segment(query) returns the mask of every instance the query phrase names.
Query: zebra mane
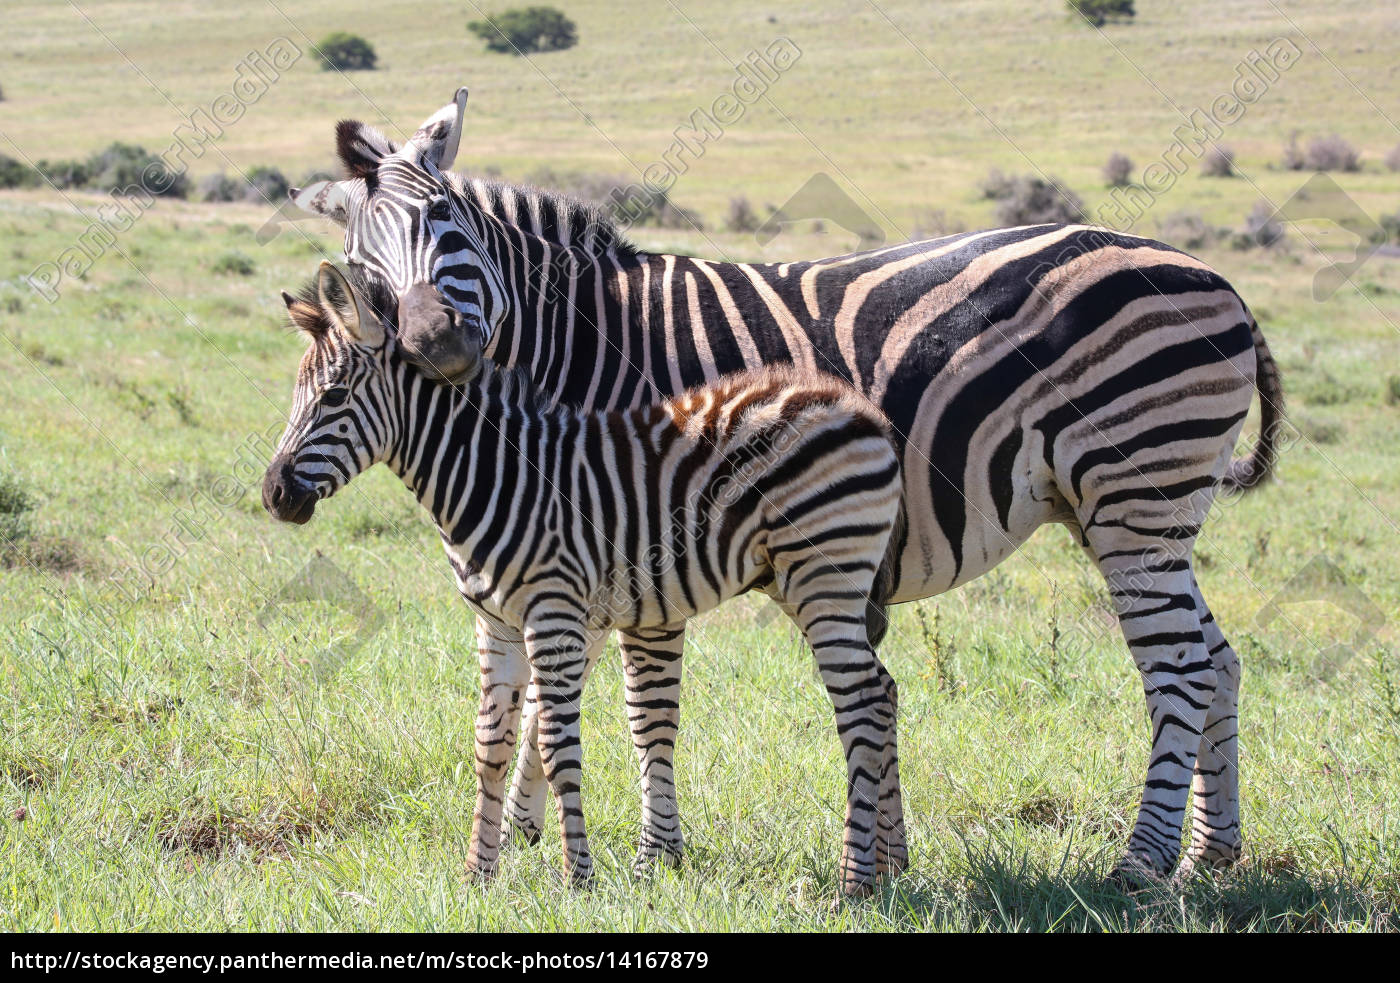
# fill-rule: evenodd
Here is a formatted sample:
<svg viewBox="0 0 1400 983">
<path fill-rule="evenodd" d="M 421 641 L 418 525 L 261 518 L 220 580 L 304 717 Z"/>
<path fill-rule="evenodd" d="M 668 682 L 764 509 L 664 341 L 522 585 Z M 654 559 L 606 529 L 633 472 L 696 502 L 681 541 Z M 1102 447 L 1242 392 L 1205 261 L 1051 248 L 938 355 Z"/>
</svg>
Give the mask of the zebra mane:
<svg viewBox="0 0 1400 983">
<path fill-rule="evenodd" d="M 476 177 L 450 171 L 446 176 L 456 190 L 492 216 L 558 245 L 580 249 L 594 258 L 609 256 L 626 259 L 635 257 L 638 251 L 605 208 L 597 204 L 582 201 L 562 192 L 490 178 Z"/>
</svg>

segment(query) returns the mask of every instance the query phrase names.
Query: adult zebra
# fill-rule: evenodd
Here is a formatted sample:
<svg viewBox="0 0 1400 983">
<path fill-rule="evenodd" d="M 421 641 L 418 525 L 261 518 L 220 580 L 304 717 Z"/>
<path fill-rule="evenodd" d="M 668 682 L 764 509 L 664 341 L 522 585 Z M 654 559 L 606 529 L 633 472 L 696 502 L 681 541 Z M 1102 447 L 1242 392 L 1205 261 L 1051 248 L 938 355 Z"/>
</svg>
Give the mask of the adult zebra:
<svg viewBox="0 0 1400 983">
<path fill-rule="evenodd" d="M 1250 489 L 1272 470 L 1283 410 L 1280 376 L 1253 316 L 1231 286 L 1204 263 L 1158 242 L 1085 226 L 1045 225 L 971 233 L 811 262 L 751 265 L 645 253 L 630 246 L 596 210 L 550 193 L 448 174 L 460 141 L 466 89 L 400 147 L 357 121 L 337 125 L 337 151 L 350 177 L 292 193 L 298 205 L 344 224 L 346 257 L 384 279 L 398 296 L 404 342 L 424 366 L 450 376 L 478 340 L 497 362 L 524 367 L 557 400 L 586 407 L 638 405 L 754 364 L 792 362 L 846 378 L 886 413 L 902 446 L 908 528 L 893 601 L 933 596 L 989 571 L 1047 521 L 1069 525 L 1107 580 L 1147 696 L 1152 746 L 1137 819 L 1116 874 L 1168 873 L 1178 862 L 1188 790 L 1195 793 L 1188 863 L 1230 864 L 1241 852 L 1237 747 L 1238 658 L 1211 614 L 1192 573 L 1191 549 L 1218 486 Z M 634 740 L 643 764 L 643 825 L 669 855 L 681 849 L 670 761 L 677 723 L 682 638 L 621 637 Z M 528 723 L 506 814 L 529 837 L 542 827 L 543 782 Z M 1255 388 L 1261 400 L 1261 436 L 1248 458 L 1230 460 Z"/>
</svg>

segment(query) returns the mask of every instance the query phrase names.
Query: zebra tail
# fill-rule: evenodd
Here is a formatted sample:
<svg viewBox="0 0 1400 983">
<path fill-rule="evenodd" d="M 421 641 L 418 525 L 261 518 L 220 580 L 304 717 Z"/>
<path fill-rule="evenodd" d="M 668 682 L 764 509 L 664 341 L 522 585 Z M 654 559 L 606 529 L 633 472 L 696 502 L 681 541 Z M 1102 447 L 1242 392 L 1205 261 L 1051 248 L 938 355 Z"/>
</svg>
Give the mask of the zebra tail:
<svg viewBox="0 0 1400 983">
<path fill-rule="evenodd" d="M 1257 363 L 1256 383 L 1261 405 L 1260 436 L 1250 453 L 1232 461 L 1221 483 L 1222 490 L 1229 492 L 1248 491 L 1265 483 L 1272 475 L 1277 462 L 1277 454 L 1285 420 L 1284 396 L 1281 373 L 1256 321 L 1250 316 L 1250 322 Z"/>
<path fill-rule="evenodd" d="M 889 622 L 887 601 L 892 594 L 898 578 L 898 565 L 907 536 L 907 518 L 902 487 L 898 500 L 898 507 L 883 560 L 876 574 L 867 604 L 866 615 L 867 636 L 871 649 L 876 649 L 887 632 Z"/>
</svg>

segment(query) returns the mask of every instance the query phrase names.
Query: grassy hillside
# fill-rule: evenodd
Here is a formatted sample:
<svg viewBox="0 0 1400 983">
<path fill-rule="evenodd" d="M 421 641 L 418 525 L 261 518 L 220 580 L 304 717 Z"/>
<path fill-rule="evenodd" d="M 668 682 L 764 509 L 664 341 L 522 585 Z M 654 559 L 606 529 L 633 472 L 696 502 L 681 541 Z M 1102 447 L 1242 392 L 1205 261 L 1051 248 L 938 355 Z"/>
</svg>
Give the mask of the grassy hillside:
<svg viewBox="0 0 1400 983">
<path fill-rule="evenodd" d="M 615 655 L 607 655 L 585 698 L 586 796 L 600 885 L 586 895 L 559 886 L 559 838 L 509 853 L 500 882 L 485 890 L 462 882 L 474 787 L 470 746 L 477 691 L 469 615 L 456 600 L 435 534 L 390 474 L 368 474 L 303 528 L 277 527 L 262 511 L 255 482 L 284 416 L 300 342 L 282 329 L 279 290 L 300 284 L 339 241 L 314 221 L 258 245 L 270 207 L 159 201 L 51 305 L 19 279 L 72 246 L 105 201 L 95 193 L 0 192 L 0 798 L 0 925 L 7 929 L 690 928 L 736 929 L 1131 928 L 1394 929 L 1400 916 L 1400 657 L 1400 525 L 1400 264 L 1377 255 L 1325 304 L 1313 300 L 1312 275 L 1351 246 L 1325 225 L 1277 250 L 1201 249 L 1252 304 L 1281 362 L 1302 441 L 1285 454 L 1278 483 L 1220 512 L 1199 545 L 1202 586 L 1245 661 L 1242 744 L 1248 860 L 1234 876 L 1126 897 L 1099 884 L 1125 839 L 1147 752 L 1141 686 L 1102 610 L 1102 584 L 1060 529 L 1046 529 L 999 570 L 955 593 L 898 609 L 884 656 L 901 685 L 901 746 L 913 869 L 870 902 L 832 909 L 843 775 L 828 702 L 800 644 L 782 619 L 745 598 L 701 621 L 690 639 L 678 782 L 690 855 L 684 869 L 635 884 L 627 874 L 637 829 L 636 779 Z M 1369 3 L 1140 3 L 1137 23 L 1098 33 L 1066 19 L 1060 3 L 814 4 L 658 4 L 648 17 L 612 4 L 569 4 L 581 45 L 529 61 L 487 54 L 465 31 L 472 4 L 246 3 L 164 5 L 92 2 L 80 7 L 140 71 L 67 5 L 11 3 L 0 58 L 0 155 L 77 158 L 119 139 L 162 149 L 178 116 L 231 90 L 243 55 L 282 34 L 301 46 L 335 28 L 360 32 L 377 46 L 382 69 L 345 78 L 301 60 L 191 169 L 196 176 L 271 163 L 292 175 L 329 164 L 332 121 L 354 115 L 408 132 L 464 81 L 473 89 L 460 163 L 518 176 L 539 169 L 633 176 L 670 146 L 675 128 L 734 83 L 732 62 L 783 34 L 803 50 L 795 66 L 679 179 L 672 198 L 702 215 L 705 230 L 636 230 L 644 245 L 745 258 L 805 257 L 849 249 L 854 238 L 834 227 L 782 235 L 769 246 L 719 228 L 732 196 L 778 205 L 813 173 L 827 172 L 895 238 L 911 232 L 923 209 L 942 208 L 970 226 L 993 220 L 977 184 L 990 168 L 1058 175 L 1093 207 L 1108 194 L 1098 170 L 1115 149 L 1144 166 L 1167 150 L 1180 115 L 1230 89 L 1239 60 L 1282 35 L 1304 55 L 1225 135 L 1246 177 L 1218 180 L 1190 171 L 1142 221 L 1144 231 L 1180 209 L 1235 227 L 1261 196 L 1282 202 L 1307 176 L 1277 167 L 1287 135 L 1337 133 L 1364 150 L 1363 171 L 1335 179 L 1373 217 L 1400 209 L 1400 177 L 1379 163 L 1400 135 L 1384 114 L 1400 103 L 1391 14 Z M 283 588 L 319 554 L 372 606 L 366 621 L 333 604 L 289 602 Z M 1323 562 L 1382 612 L 1374 633 L 1328 598 L 1325 577 L 1285 595 L 1284 618 L 1260 617 L 1291 579 Z"/>
</svg>

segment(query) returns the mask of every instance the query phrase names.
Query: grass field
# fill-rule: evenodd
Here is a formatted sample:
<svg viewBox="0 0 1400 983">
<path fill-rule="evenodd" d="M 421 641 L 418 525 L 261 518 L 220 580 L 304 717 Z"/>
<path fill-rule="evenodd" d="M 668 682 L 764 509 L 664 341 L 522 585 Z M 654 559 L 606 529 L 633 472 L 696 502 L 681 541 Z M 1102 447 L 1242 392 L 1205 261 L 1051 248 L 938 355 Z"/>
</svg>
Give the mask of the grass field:
<svg viewBox="0 0 1400 983">
<path fill-rule="evenodd" d="M 0 191 L 0 929 L 797 929 L 1369 929 L 1400 928 L 1400 450 L 1400 261 L 1375 255 L 1324 303 L 1313 300 L 1313 274 L 1352 248 L 1334 226 L 1292 231 L 1284 249 L 1200 249 L 1252 305 L 1282 365 L 1300 441 L 1284 455 L 1277 484 L 1219 511 L 1197 547 L 1203 589 L 1245 663 L 1241 734 L 1247 859 L 1233 874 L 1127 896 L 1101 884 L 1126 836 L 1148 749 L 1141 687 L 1106 612 L 1101 583 L 1061 529 L 1045 529 L 1003 567 L 954 593 L 897 609 L 883 656 L 901 685 L 900 741 L 912 870 L 869 901 L 833 908 L 844 775 L 828 700 L 796 635 L 771 609 L 744 598 L 701 620 L 690 637 L 678 780 L 689 854 L 683 869 L 636 883 L 628 872 L 638 826 L 638 796 L 616 656 L 606 655 L 584 701 L 585 794 L 600 883 L 585 894 L 561 886 L 558 835 L 508 852 L 499 881 L 483 889 L 462 878 L 475 790 L 471 747 L 477 688 L 470 615 L 457 600 L 435 533 L 396 479 L 382 469 L 361 479 L 303 528 L 278 527 L 261 509 L 256 483 L 284 419 L 300 342 L 282 329 L 279 290 L 299 285 L 340 243 L 324 225 L 301 222 L 264 246 L 254 239 L 273 207 L 159 201 L 49 304 L 21 279 L 74 244 L 106 200 L 90 192 Z M 1152 234 L 1166 214 L 1192 208 L 1216 225 L 1238 226 L 1258 199 L 1282 203 L 1308 176 L 1277 166 L 1288 134 L 1339 134 L 1363 150 L 1362 171 L 1333 175 L 1346 196 L 1373 217 L 1400 210 L 1400 177 L 1380 161 L 1400 141 L 1393 13 L 1365 2 L 1139 3 L 1138 22 L 1099 33 L 1066 19 L 1060 3 L 657 4 L 646 18 L 618 4 L 570 3 L 582 44 L 532 61 L 488 55 L 463 30 L 473 5 L 378 2 L 365 14 L 331 2 L 164 4 L 8 4 L 0 71 L 0 155 L 33 159 L 83 156 L 117 139 L 163 149 L 182 113 L 231 91 L 240 58 L 281 35 L 303 47 L 333 28 L 361 32 L 379 48 L 381 70 L 344 77 L 299 60 L 191 169 L 196 176 L 272 163 L 292 175 L 329 164 L 333 120 L 354 115 L 406 133 L 465 81 L 473 90 L 459 167 L 629 175 L 662 155 L 687 117 L 734 83 L 733 62 L 785 35 L 803 56 L 675 185 L 673 200 L 700 213 L 705 229 L 635 229 L 644 246 L 747 259 L 827 255 L 854 245 L 841 229 L 788 231 L 770 244 L 720 230 L 729 199 L 744 194 L 763 212 L 824 172 L 897 239 L 931 208 L 973 227 L 993 220 L 977 185 L 988 169 L 1056 174 L 1094 207 L 1109 195 L 1098 169 L 1115 149 L 1144 165 L 1166 152 L 1181 115 L 1229 90 L 1239 62 L 1277 37 L 1293 38 L 1303 55 L 1226 133 L 1244 177 L 1210 180 L 1190 170 L 1133 229 Z M 306 571 L 353 596 L 349 605 L 295 600 Z"/>
</svg>

